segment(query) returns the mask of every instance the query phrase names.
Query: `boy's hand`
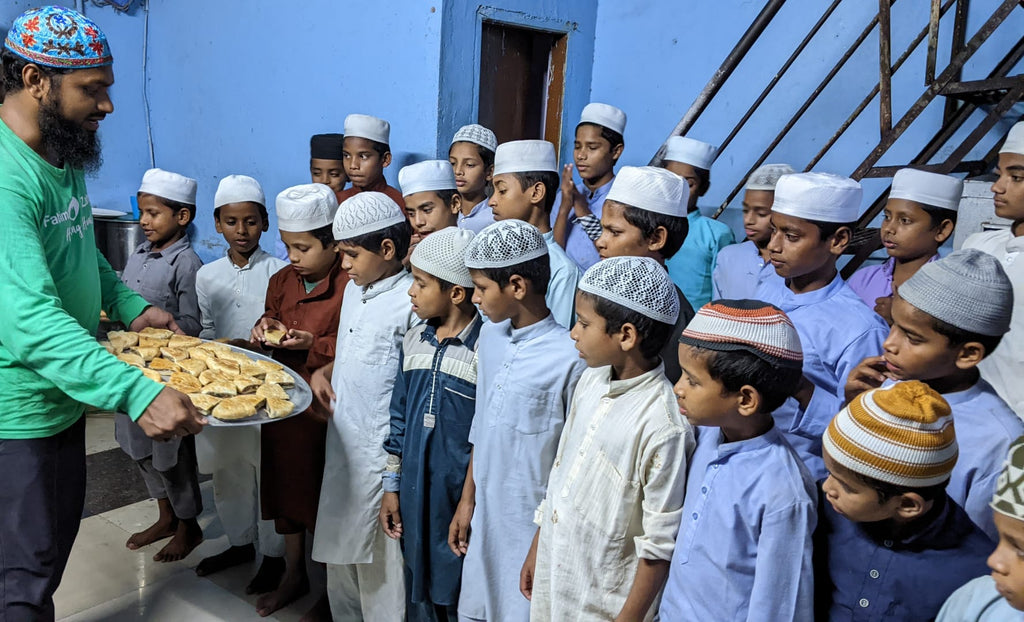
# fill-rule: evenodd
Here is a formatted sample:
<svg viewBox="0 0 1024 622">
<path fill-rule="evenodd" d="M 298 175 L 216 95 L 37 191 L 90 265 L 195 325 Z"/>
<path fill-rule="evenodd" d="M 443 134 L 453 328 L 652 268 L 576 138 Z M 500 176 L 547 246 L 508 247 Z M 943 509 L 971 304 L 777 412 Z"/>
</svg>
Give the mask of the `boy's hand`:
<svg viewBox="0 0 1024 622">
<path fill-rule="evenodd" d="M 269 318 L 262 318 L 253 328 L 251 332 L 250 341 L 261 346 L 266 347 L 266 339 L 264 334 L 265 330 L 274 329 L 284 332 L 287 332 L 287 327 L 281 322 L 275 319 Z"/>
<path fill-rule="evenodd" d="M 885 320 L 887 324 L 891 326 L 893 322 L 892 320 L 891 313 L 893 298 L 892 296 L 883 297 L 877 298 L 875 302 L 874 311 Z"/>
<path fill-rule="evenodd" d="M 147 436 L 156 440 L 164 441 L 199 433 L 207 423 L 207 419 L 201 416 L 189 398 L 184 394 L 166 386 L 150 404 L 136 422 L 142 429 Z"/>
<path fill-rule="evenodd" d="M 538 529 L 521 569 L 519 586 L 521 592 L 527 600 L 532 600 L 532 593 L 536 564 L 536 559 L 539 536 L 539 529 Z"/>
<path fill-rule="evenodd" d="M 470 500 L 462 499 L 459 503 L 449 528 L 448 543 L 450 548 L 455 555 L 459 557 L 463 556 L 467 552 L 469 536 L 470 524 L 475 508 L 475 502 Z"/>
<path fill-rule="evenodd" d="M 170 313 L 154 306 L 147 306 L 139 316 L 138 316 L 130 323 L 129 330 L 136 332 L 148 327 L 157 328 L 163 328 L 171 330 L 178 334 L 184 335 L 184 331 L 179 327 Z"/>
<path fill-rule="evenodd" d="M 561 179 L 560 190 L 562 194 L 562 201 L 559 207 L 560 212 L 566 214 L 573 208 L 580 194 L 575 185 L 573 178 L 573 164 L 567 164 L 563 166 Z"/>
<path fill-rule="evenodd" d="M 399 502 L 399 494 L 394 492 L 384 492 L 381 507 L 379 514 L 379 520 L 385 534 L 392 539 L 399 539 L 402 535 L 403 531 L 400 513 Z"/>
<path fill-rule="evenodd" d="M 310 385 L 312 392 L 318 401 L 328 410 L 332 410 L 331 404 L 336 398 L 335 394 L 331 385 L 331 376 L 333 368 L 333 363 L 332 363 L 316 370 L 311 376 Z"/>
<path fill-rule="evenodd" d="M 291 329 L 287 331 L 286 337 L 281 342 L 279 347 L 291 350 L 308 350 L 312 348 L 314 340 L 314 335 L 310 332 L 295 329 Z"/>
<path fill-rule="evenodd" d="M 844 393 L 847 404 L 862 392 L 880 387 L 890 376 L 887 372 L 884 356 L 867 357 L 851 371 L 844 388 Z"/>
</svg>

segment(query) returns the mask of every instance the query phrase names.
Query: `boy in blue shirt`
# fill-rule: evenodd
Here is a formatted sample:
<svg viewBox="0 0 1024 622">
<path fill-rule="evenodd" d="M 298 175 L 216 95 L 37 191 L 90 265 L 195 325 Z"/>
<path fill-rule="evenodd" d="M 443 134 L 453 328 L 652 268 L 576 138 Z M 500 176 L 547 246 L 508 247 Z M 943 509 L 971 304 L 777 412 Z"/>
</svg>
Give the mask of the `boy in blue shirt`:
<svg viewBox="0 0 1024 622">
<path fill-rule="evenodd" d="M 384 445 L 388 460 L 384 471 L 380 521 L 386 535 L 401 540 L 405 564 L 408 621 L 445 622 L 456 617 L 462 562 L 448 547 L 448 530 L 463 489 L 471 451 L 468 436 L 475 408 L 477 365 L 476 349 L 482 321 L 472 301 L 472 280 L 464 262 L 465 250 L 473 236 L 472 231 L 451 227 L 435 232 L 417 246 L 410 256 L 413 283 L 409 290 L 413 310 L 423 322 L 406 333 L 399 359 L 401 367 L 392 392 L 390 434 Z"/>
<path fill-rule="evenodd" d="M 670 275 L 694 308 L 698 308 L 711 301 L 712 295 L 712 276 L 717 256 L 721 249 L 735 242 L 733 231 L 725 224 L 702 215 L 697 206 L 698 197 L 704 196 L 710 187 L 710 169 L 718 150 L 713 145 L 682 136 L 672 136 L 666 143 L 664 167 L 687 181 L 689 188 L 688 217 L 689 223 L 689 234 L 679 252 L 667 263 Z"/>
<path fill-rule="evenodd" d="M 563 167 L 560 192 L 552 209 L 551 224 L 555 240 L 565 249 L 568 256 L 584 271 L 599 260 L 595 242 L 601 234 L 602 208 L 615 176 L 614 167 L 624 149 L 624 134 L 627 118 L 623 110 L 604 103 L 589 103 L 583 110 L 575 131 L 573 155 L 576 171 L 580 174 L 581 184 L 575 184 L 573 180 L 573 165 L 568 164 Z"/>
<path fill-rule="evenodd" d="M 772 419 L 771 413 L 796 389 L 801 377 L 802 355 L 799 337 L 788 317 L 777 308 L 760 302 L 719 300 L 703 307 L 682 335 L 678 349 L 683 376 L 674 388 L 681 412 L 697 427 L 697 448 L 691 459 L 679 534 L 660 611 L 663 620 L 761 620 L 767 616 L 780 620 L 811 620 L 813 615 L 813 579 L 811 538 L 816 520 L 816 492 L 813 480 Z"/>
<path fill-rule="evenodd" d="M 462 126 L 456 133 L 449 148 L 449 162 L 453 167 L 458 191 L 461 197 L 461 207 L 458 217 L 458 227 L 477 233 L 494 222 L 493 214 L 488 203 L 488 192 L 490 188 L 493 174 L 495 153 L 497 148 L 497 139 L 491 130 L 478 124 Z"/>
<path fill-rule="evenodd" d="M 480 331 L 476 409 L 469 437 L 473 450 L 462 496 L 449 531 L 449 546 L 456 555 L 465 555 L 458 612 L 461 620 L 523 621 L 529 618 L 529 603 L 517 589 L 521 567 L 535 534 L 534 513 L 543 498 L 548 476 L 574 388 L 585 366 L 579 357 L 567 330 L 555 321 L 543 297 L 549 280 L 548 245 L 536 227 L 519 220 L 505 220 L 486 228 L 469 244 L 465 260 L 474 284 L 473 301 L 490 321 Z"/>
<path fill-rule="evenodd" d="M 568 330 L 575 322 L 574 309 L 575 293 L 580 274 L 578 267 L 555 240 L 550 224 L 550 213 L 558 186 L 557 161 L 553 144 L 542 140 L 522 140 L 500 144 L 496 153 L 493 181 L 495 189 L 490 201 L 495 221 L 515 219 L 531 224 L 542 234 L 548 250 L 550 281 L 547 285 L 546 303 L 557 322 Z"/>
<path fill-rule="evenodd" d="M 978 364 L 994 350 L 1009 329 L 1013 295 L 1010 281 L 996 258 L 974 249 L 963 249 L 922 267 L 900 289 L 892 304 L 893 326 L 884 344 L 884 355 L 865 359 L 851 374 L 845 389 L 849 398 L 864 390 L 892 381 L 917 380 L 924 382 L 941 394 L 951 407 L 961 450 L 946 491 L 993 540 L 997 539 L 990 503 L 1008 446 L 1024 433 L 1024 424 L 979 373 Z"/>
<path fill-rule="evenodd" d="M 933 620 L 946 598 L 959 586 L 983 572 L 992 543 L 944 490 L 957 457 L 958 446 L 949 406 L 940 395 L 920 381 L 910 381 L 862 393 L 834 417 L 823 436 L 824 461 L 829 474 L 822 484 L 823 495 L 814 545 L 816 586 L 815 619 L 862 621 L 889 619 L 911 622 Z"/>
</svg>

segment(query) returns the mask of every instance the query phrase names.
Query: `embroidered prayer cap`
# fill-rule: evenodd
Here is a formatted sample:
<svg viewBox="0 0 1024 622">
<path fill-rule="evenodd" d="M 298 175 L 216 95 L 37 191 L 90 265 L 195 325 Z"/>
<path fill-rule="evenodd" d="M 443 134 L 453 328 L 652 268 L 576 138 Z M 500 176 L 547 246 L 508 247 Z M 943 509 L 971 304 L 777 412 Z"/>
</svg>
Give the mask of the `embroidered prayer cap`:
<svg viewBox="0 0 1024 622">
<path fill-rule="evenodd" d="M 1009 449 L 1008 455 L 997 481 L 996 488 L 990 506 L 993 510 L 1011 518 L 1024 521 L 1024 435 L 1013 442 Z"/>
<path fill-rule="evenodd" d="M 337 198 L 333 190 L 323 184 L 312 183 L 294 186 L 279 193 L 276 199 L 276 211 L 279 230 L 289 232 L 309 232 L 331 225 L 338 208 Z"/>
<path fill-rule="evenodd" d="M 154 168 L 146 171 L 143 176 L 138 192 L 148 194 L 169 200 L 190 205 L 196 206 L 197 181 L 179 174 L 158 168 Z"/>
<path fill-rule="evenodd" d="M 746 181 L 745 190 L 752 190 L 775 191 L 778 180 L 783 175 L 796 173 L 796 171 L 788 164 L 781 163 L 779 164 L 765 164 L 759 167 L 752 172 Z"/>
<path fill-rule="evenodd" d="M 502 268 L 516 265 L 548 254 L 547 244 L 539 230 L 531 224 L 518 220 L 511 219 L 496 222 L 486 227 L 474 237 L 466 250 L 465 259 L 466 266 L 471 269 Z"/>
<path fill-rule="evenodd" d="M 358 137 L 384 144 L 389 144 L 390 125 L 387 121 L 372 116 L 360 114 L 350 114 L 345 118 L 344 125 L 344 135 L 348 137 Z"/>
<path fill-rule="evenodd" d="M 257 180 L 251 177 L 243 175 L 228 175 L 219 182 L 214 199 L 214 207 L 217 208 L 227 204 L 236 203 L 253 202 L 265 206 L 265 197 L 263 189 Z"/>
<path fill-rule="evenodd" d="M 333 233 L 336 240 L 349 240 L 368 233 L 382 230 L 405 221 L 406 217 L 401 207 L 392 199 L 384 193 L 376 192 L 359 192 L 341 203 L 334 218 L 333 225 Z"/>
<path fill-rule="evenodd" d="M 664 160 L 688 164 L 694 167 L 709 170 L 713 163 L 717 154 L 717 147 L 710 144 L 686 137 L 680 136 L 671 136 L 666 143 L 666 149 Z"/>
<path fill-rule="evenodd" d="M 519 140 L 503 143 L 497 147 L 495 154 L 495 161 L 493 175 L 528 172 L 558 172 L 558 165 L 554 145 L 548 141 L 540 140 Z"/>
<path fill-rule="evenodd" d="M 447 160 L 428 160 L 403 167 L 399 172 L 398 180 L 403 196 L 408 196 L 420 192 L 457 189 L 453 167 Z"/>
<path fill-rule="evenodd" d="M 823 447 L 836 462 L 861 475 L 898 486 L 921 488 L 939 484 L 947 480 L 957 460 L 958 449 L 950 407 L 941 395 L 920 381 L 898 382 L 889 388 L 869 390 L 853 400 L 834 417 L 823 436 Z"/>
<path fill-rule="evenodd" d="M 464 260 L 466 249 L 475 235 L 471 231 L 452 226 L 431 233 L 416 245 L 410 257 L 410 262 L 414 267 L 424 271 L 441 280 L 467 288 L 473 288 L 471 276 Z"/>
<path fill-rule="evenodd" d="M 585 123 L 593 124 L 607 128 L 621 135 L 624 134 L 627 120 L 626 114 L 620 109 L 614 106 L 607 104 L 594 102 L 585 106 L 582 112 L 580 120 L 580 124 Z"/>
<path fill-rule="evenodd" d="M 977 249 L 961 249 L 933 262 L 926 263 L 899 288 L 898 295 L 909 304 L 941 321 L 968 332 L 989 336 L 1001 336 L 1009 330 L 1014 297 L 1012 283 L 998 259 Z"/>
<path fill-rule="evenodd" d="M 1004 143 L 1000 149 L 999 153 L 1010 153 L 1024 155 L 1024 121 L 1020 121 L 1011 128 Z"/>
<path fill-rule="evenodd" d="M 479 124 L 470 124 L 462 127 L 456 132 L 452 140 L 452 144 L 459 142 L 468 142 L 476 144 L 485 148 L 493 153 L 497 150 L 498 144 L 497 139 L 493 131 Z"/>
<path fill-rule="evenodd" d="M 113 58 L 105 35 L 95 23 L 76 11 L 65 7 L 51 5 L 29 10 L 16 18 L 4 42 L 4 47 L 13 53 L 30 62 L 49 67 L 68 69 L 76 69 L 107 66 L 113 64 Z"/>
<path fill-rule="evenodd" d="M 889 196 L 890 199 L 902 199 L 924 204 L 932 207 L 957 211 L 963 190 L 963 182 L 955 177 L 908 168 L 900 169 L 894 176 Z"/>
<path fill-rule="evenodd" d="M 689 189 L 687 181 L 666 169 L 648 166 L 638 167 L 623 166 L 615 177 L 605 199 L 631 206 L 635 208 L 665 215 L 685 218 L 687 214 L 687 205 L 689 197 Z"/>
<path fill-rule="evenodd" d="M 315 159 L 338 160 L 343 160 L 343 147 L 344 135 L 336 133 L 328 133 L 326 134 L 318 134 L 311 136 L 310 143 L 310 158 Z"/>
<path fill-rule="evenodd" d="M 656 321 L 672 325 L 677 321 L 679 312 L 679 296 L 666 270 L 653 258 L 624 256 L 605 259 L 589 267 L 580 280 L 578 286 L 579 290 L 607 300 L 637 312 Z"/>
<path fill-rule="evenodd" d="M 777 182 L 772 210 L 774 212 L 813 221 L 837 223 L 852 223 L 859 217 L 863 192 L 860 184 L 853 179 L 829 173 L 808 172 L 784 175 Z"/>
<path fill-rule="evenodd" d="M 798 369 L 802 367 L 802 348 L 798 334 L 789 317 L 780 309 L 770 304 L 754 300 L 717 300 L 703 306 L 687 325 L 679 339 L 681 343 L 705 349 L 725 352 L 736 351 L 747 351 L 775 366 Z"/>
</svg>

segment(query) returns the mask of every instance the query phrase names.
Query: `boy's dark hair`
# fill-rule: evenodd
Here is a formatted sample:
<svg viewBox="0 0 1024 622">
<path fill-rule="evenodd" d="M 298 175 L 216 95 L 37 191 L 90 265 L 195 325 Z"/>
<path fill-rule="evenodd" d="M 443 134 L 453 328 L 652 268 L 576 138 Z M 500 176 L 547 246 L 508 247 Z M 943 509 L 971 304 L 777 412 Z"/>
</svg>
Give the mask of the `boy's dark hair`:
<svg viewBox="0 0 1024 622">
<path fill-rule="evenodd" d="M 196 214 L 196 206 L 172 200 L 145 192 L 137 192 L 137 198 L 143 196 L 152 196 L 159 200 L 160 203 L 172 210 L 172 213 L 177 214 L 179 211 L 184 210 L 188 211 L 190 218 L 188 224 L 195 220 Z"/>
<path fill-rule="evenodd" d="M 553 206 L 559 187 L 559 178 L 558 173 L 549 171 L 532 171 L 530 172 L 521 172 L 511 173 L 520 181 L 521 188 L 524 192 L 529 188 L 539 182 L 543 184 L 545 188 L 545 201 L 542 207 L 545 211 L 550 212 Z"/>
<path fill-rule="evenodd" d="M 935 229 L 939 227 L 943 221 L 949 220 L 956 226 L 958 212 L 955 210 L 940 208 L 925 204 L 919 204 L 929 216 L 931 221 L 931 229 Z"/>
<path fill-rule="evenodd" d="M 436 190 L 435 192 L 446 207 L 450 207 L 452 203 L 454 196 L 459 192 L 455 189 L 445 189 L 443 190 Z"/>
<path fill-rule="evenodd" d="M 485 169 L 494 165 L 495 152 L 479 144 L 469 141 L 456 141 L 452 146 L 457 143 L 461 143 L 473 145 L 477 149 L 478 155 L 482 162 Z M 449 148 L 449 156 L 451 152 L 451 146 Z"/>
<path fill-rule="evenodd" d="M 618 145 L 624 145 L 624 138 L 622 134 L 612 129 L 599 124 L 588 122 L 582 122 L 577 125 L 577 129 L 583 125 L 590 125 L 599 128 L 601 136 L 604 139 L 610 144 L 610 149 L 614 149 Z M 618 158 L 614 158 L 613 162 L 617 162 Z"/>
<path fill-rule="evenodd" d="M 377 141 L 367 139 L 371 144 L 372 149 L 383 159 L 384 155 L 390 152 L 390 148 L 388 144 Z"/>
<path fill-rule="evenodd" d="M 319 241 L 321 242 L 323 248 L 327 248 L 335 243 L 335 240 L 333 234 L 333 225 L 325 225 L 325 226 L 315 229 L 309 232 L 312 235 Z"/>
<path fill-rule="evenodd" d="M 866 485 L 875 490 L 878 496 L 879 504 L 883 504 L 894 497 L 907 493 L 915 493 L 921 496 L 925 502 L 936 500 L 945 494 L 949 479 L 934 485 L 921 488 L 901 486 L 882 481 L 853 471 L 850 471 Z"/>
<path fill-rule="evenodd" d="M 374 253 L 379 253 L 385 240 L 391 240 L 395 248 L 395 258 L 399 261 L 406 257 L 410 246 L 412 227 L 406 219 L 398 223 L 379 230 L 360 235 L 350 239 L 338 240 L 342 243 L 351 246 L 358 246 Z"/>
<path fill-rule="evenodd" d="M 647 359 L 653 359 L 657 357 L 671 336 L 674 326 L 666 323 L 660 322 L 624 306 L 588 292 L 578 290 L 580 296 L 590 301 L 593 305 L 596 313 L 606 321 L 606 334 L 611 335 L 620 331 L 623 325 L 632 323 L 640 337 L 639 349 L 642 356 Z"/>
<path fill-rule="evenodd" d="M 497 283 L 499 287 L 503 288 L 508 285 L 512 276 L 517 275 L 530 282 L 534 292 L 542 296 L 546 296 L 551 273 L 549 256 L 546 254 L 515 265 L 498 268 L 483 268 L 479 269 L 487 278 Z"/>
<path fill-rule="evenodd" d="M 34 63 L 15 54 L 3 47 L 0 53 L 0 61 L 2 65 L 2 90 L 4 94 L 12 94 L 21 90 L 24 86 L 21 73 L 27 64 L 36 64 L 41 74 L 50 78 L 54 86 L 58 86 L 62 77 L 75 69 L 49 67 L 40 64 Z"/>
<path fill-rule="evenodd" d="M 1001 341 L 1003 337 L 1002 335 L 993 336 L 976 333 L 964 330 L 937 318 L 930 316 L 932 321 L 932 327 L 935 332 L 945 337 L 949 343 L 949 348 L 957 348 L 969 342 L 978 342 L 982 344 L 985 349 L 985 357 L 991 354 Z"/>
<path fill-rule="evenodd" d="M 740 350 L 725 352 L 710 350 L 692 346 L 703 358 L 710 377 L 721 384 L 726 393 L 737 393 L 745 384 L 754 387 L 762 396 L 761 412 L 767 414 L 779 408 L 796 390 L 802 376 L 802 369 L 771 364 L 751 352 Z"/>
<path fill-rule="evenodd" d="M 438 277 L 432 274 L 426 273 L 431 278 L 435 280 L 438 284 L 441 292 L 449 292 L 456 285 L 446 280 Z M 474 292 L 474 288 L 461 286 L 466 293 L 466 300 L 471 300 Z"/>
<path fill-rule="evenodd" d="M 696 193 L 698 197 L 704 196 L 709 189 L 711 185 L 710 170 L 694 166 L 693 168 L 697 177 L 698 181 Z"/>
<path fill-rule="evenodd" d="M 262 219 L 262 222 L 265 224 L 269 222 L 269 217 L 267 209 L 264 204 L 254 202 L 250 202 L 257 205 L 259 209 L 259 213 Z M 213 213 L 215 220 L 218 221 L 220 220 L 220 213 L 221 207 L 215 207 Z"/>
<path fill-rule="evenodd" d="M 664 227 L 666 231 L 666 241 L 660 252 L 663 258 L 667 260 L 674 256 L 682 246 L 688 234 L 688 219 L 684 217 L 675 217 L 637 208 L 633 206 L 615 201 L 611 202 L 622 206 L 625 220 L 631 225 L 638 228 L 645 239 L 650 239 L 655 233 L 658 227 Z"/>
<path fill-rule="evenodd" d="M 808 222 L 814 225 L 819 229 L 821 242 L 836 234 L 840 228 L 845 227 L 851 229 L 851 234 L 855 223 L 836 223 L 805 219 Z"/>
</svg>

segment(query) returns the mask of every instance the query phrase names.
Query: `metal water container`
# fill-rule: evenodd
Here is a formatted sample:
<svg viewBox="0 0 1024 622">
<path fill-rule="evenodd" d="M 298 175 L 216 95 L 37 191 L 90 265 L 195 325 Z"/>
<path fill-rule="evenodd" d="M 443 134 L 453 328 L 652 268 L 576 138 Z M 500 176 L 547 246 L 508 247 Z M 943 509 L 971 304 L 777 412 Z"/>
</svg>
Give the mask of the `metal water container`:
<svg viewBox="0 0 1024 622">
<path fill-rule="evenodd" d="M 124 217 L 118 218 L 94 217 L 96 241 L 98 248 L 117 273 L 120 276 L 131 253 L 145 238 L 137 220 Z"/>
</svg>

